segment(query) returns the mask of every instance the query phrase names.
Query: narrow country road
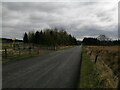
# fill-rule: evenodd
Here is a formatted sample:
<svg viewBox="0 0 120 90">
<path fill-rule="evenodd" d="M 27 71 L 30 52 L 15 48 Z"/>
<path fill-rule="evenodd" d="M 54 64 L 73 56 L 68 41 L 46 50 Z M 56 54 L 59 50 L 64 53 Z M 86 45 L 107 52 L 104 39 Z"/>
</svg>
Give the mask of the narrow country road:
<svg viewBox="0 0 120 90">
<path fill-rule="evenodd" d="M 19 61 L 5 65 L 4 64 L 2 68 L 3 70 L 2 75 L 3 79 L 2 86 L 4 88 L 76 88 L 79 79 L 80 69 L 80 59 L 81 47 L 79 46 L 77 46 L 75 47 L 63 50 L 50 53 L 50 54 L 39 57 L 36 57 L 24 60 Z"/>
</svg>

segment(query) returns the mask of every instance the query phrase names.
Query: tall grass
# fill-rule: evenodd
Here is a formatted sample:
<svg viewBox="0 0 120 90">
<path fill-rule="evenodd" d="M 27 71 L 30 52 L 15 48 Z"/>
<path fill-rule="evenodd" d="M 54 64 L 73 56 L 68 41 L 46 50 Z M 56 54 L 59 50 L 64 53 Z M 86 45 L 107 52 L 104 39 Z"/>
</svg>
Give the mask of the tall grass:
<svg viewBox="0 0 120 90">
<path fill-rule="evenodd" d="M 101 70 L 102 74 L 101 76 L 105 78 L 107 83 L 109 80 L 109 84 L 110 84 L 111 84 L 111 88 L 112 87 L 116 87 L 118 85 L 116 84 L 118 81 L 119 80 L 115 78 L 117 77 L 117 78 L 119 77 L 120 73 L 120 66 L 119 68 L 120 64 L 120 60 L 119 56 L 120 50 L 119 52 L 120 46 L 86 46 L 85 48 L 87 53 L 91 58 L 92 61 L 95 62 L 95 58 L 97 54 L 98 55 L 97 62 L 95 63 L 100 70 Z M 110 86 L 110 85 L 107 85 L 109 86 Z M 112 85 L 113 84 L 115 85 Z"/>
<path fill-rule="evenodd" d="M 100 77 L 99 72 L 98 72 L 96 67 L 94 63 L 90 60 L 90 56 L 86 54 L 85 50 L 83 50 L 83 54 L 82 58 L 83 56 L 82 60 L 81 73 L 80 78 L 81 76 L 80 81 L 80 88 L 103 88 L 104 86 L 104 82 Z"/>
</svg>

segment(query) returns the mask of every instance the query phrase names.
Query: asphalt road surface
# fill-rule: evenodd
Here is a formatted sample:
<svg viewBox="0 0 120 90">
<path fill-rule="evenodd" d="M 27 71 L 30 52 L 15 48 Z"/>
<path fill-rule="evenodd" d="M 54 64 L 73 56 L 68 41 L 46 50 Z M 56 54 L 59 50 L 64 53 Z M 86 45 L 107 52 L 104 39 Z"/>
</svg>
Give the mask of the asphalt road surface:
<svg viewBox="0 0 120 90">
<path fill-rule="evenodd" d="M 76 46 L 78 47 L 75 47 L 59 51 L 57 51 L 50 53 L 50 54 L 39 57 L 29 58 L 31 59 L 22 60 L 12 63 L 5 65 L 3 65 L 2 70 L 3 68 L 2 77 L 2 87 L 5 88 L 76 88 L 79 80 L 80 72 L 80 56 L 81 50 L 80 46 Z"/>
</svg>

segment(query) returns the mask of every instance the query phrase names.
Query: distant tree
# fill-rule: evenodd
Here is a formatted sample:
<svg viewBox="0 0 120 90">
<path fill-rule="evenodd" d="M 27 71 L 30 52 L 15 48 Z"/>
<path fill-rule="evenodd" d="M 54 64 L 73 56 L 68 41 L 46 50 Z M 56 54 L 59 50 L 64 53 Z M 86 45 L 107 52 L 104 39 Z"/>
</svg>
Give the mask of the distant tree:
<svg viewBox="0 0 120 90">
<path fill-rule="evenodd" d="M 72 45 L 77 45 L 77 41 L 75 37 L 73 37 L 73 41 Z"/>
<path fill-rule="evenodd" d="M 105 38 L 101 40 L 98 40 L 98 38 L 84 38 L 82 42 L 83 45 L 93 45 L 106 46 L 116 45 L 120 45 L 120 41 L 118 40 L 109 40 L 111 39 L 107 40 L 109 39 L 106 40 Z"/>
<path fill-rule="evenodd" d="M 27 38 L 28 36 L 28 41 L 29 43 L 35 45 L 33 44 L 38 45 L 42 45 L 55 47 L 58 46 L 72 45 L 76 45 L 77 43 L 77 42 L 76 38 L 72 36 L 72 35 L 67 33 L 64 29 L 60 30 L 59 30 L 56 28 L 52 29 L 45 29 L 43 32 L 42 29 L 39 33 L 39 31 L 33 32 L 29 32 Z"/>
<path fill-rule="evenodd" d="M 100 35 L 96 38 L 101 41 L 106 41 L 111 40 L 105 35 Z"/>
<path fill-rule="evenodd" d="M 56 27 L 54 30 L 54 36 L 55 46 L 57 46 L 59 41 L 58 40 L 58 29 Z"/>
<path fill-rule="evenodd" d="M 23 39 L 24 44 L 25 43 L 28 43 L 28 36 L 26 32 L 25 33 Z"/>
<path fill-rule="evenodd" d="M 38 30 L 35 34 L 34 38 L 35 40 L 35 44 L 39 44 L 40 42 L 40 35 Z"/>
<path fill-rule="evenodd" d="M 84 38 L 82 42 L 84 45 L 99 45 L 100 43 L 100 41 L 96 38 Z"/>
<path fill-rule="evenodd" d="M 29 31 L 28 36 L 29 43 L 32 43 L 34 46 L 35 40 L 35 36 L 34 32 L 30 32 Z"/>
<path fill-rule="evenodd" d="M 44 35 L 42 31 L 42 29 L 39 33 L 39 42 L 41 45 L 44 44 L 45 39 L 44 41 Z"/>
</svg>

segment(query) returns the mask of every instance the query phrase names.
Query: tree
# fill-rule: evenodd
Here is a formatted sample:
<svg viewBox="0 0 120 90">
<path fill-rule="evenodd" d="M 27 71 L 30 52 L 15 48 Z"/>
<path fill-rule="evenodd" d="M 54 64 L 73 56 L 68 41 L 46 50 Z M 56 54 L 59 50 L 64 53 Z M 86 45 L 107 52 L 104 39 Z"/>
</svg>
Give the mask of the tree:
<svg viewBox="0 0 120 90">
<path fill-rule="evenodd" d="M 34 48 L 35 39 L 35 35 L 34 32 L 30 32 L 29 31 L 28 36 L 29 43 L 33 45 Z"/>
<path fill-rule="evenodd" d="M 35 40 L 35 44 L 39 44 L 40 42 L 40 35 L 38 30 L 35 34 L 35 38 L 34 36 Z"/>
<path fill-rule="evenodd" d="M 99 45 L 100 43 L 100 41 L 98 39 L 94 38 L 84 38 L 82 42 L 84 45 Z"/>
<path fill-rule="evenodd" d="M 72 35 L 67 33 L 64 29 L 60 30 L 59 30 L 56 28 L 52 29 L 45 29 L 43 32 L 42 29 L 39 33 L 39 31 L 33 32 L 29 32 L 27 36 L 27 43 L 28 41 L 30 45 L 31 43 L 34 47 L 34 44 L 37 45 L 52 46 L 52 47 L 61 46 L 72 45 L 76 45 L 77 43 L 77 42 L 76 38 L 72 36 Z M 27 32 L 24 36 L 25 39 L 26 37 Z M 26 39 L 25 40 L 26 42 Z"/>
<path fill-rule="evenodd" d="M 28 36 L 26 32 L 25 33 L 23 39 L 24 44 L 25 43 L 28 43 Z"/>
<path fill-rule="evenodd" d="M 42 31 L 42 29 L 39 34 L 39 42 L 42 46 L 43 45 L 45 40 L 44 39 L 44 35 Z"/>
<path fill-rule="evenodd" d="M 111 40 L 105 35 L 100 35 L 96 38 L 101 41 L 106 41 Z"/>
</svg>

